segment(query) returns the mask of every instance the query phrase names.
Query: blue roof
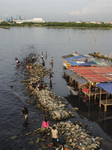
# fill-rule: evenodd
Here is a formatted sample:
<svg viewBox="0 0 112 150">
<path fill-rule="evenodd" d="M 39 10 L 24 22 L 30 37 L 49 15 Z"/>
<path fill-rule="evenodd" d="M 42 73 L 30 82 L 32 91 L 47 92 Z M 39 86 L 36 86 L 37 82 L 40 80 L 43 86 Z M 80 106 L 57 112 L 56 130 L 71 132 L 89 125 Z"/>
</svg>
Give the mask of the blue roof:
<svg viewBox="0 0 112 150">
<path fill-rule="evenodd" d="M 64 59 L 67 61 L 77 60 L 78 59 L 85 58 L 87 57 L 83 56 L 79 55 L 81 56 L 77 56 L 66 58 Z"/>
<path fill-rule="evenodd" d="M 106 91 L 112 95 L 112 83 L 100 83 L 96 85 L 98 86 L 96 87 L 98 87 Z"/>
</svg>

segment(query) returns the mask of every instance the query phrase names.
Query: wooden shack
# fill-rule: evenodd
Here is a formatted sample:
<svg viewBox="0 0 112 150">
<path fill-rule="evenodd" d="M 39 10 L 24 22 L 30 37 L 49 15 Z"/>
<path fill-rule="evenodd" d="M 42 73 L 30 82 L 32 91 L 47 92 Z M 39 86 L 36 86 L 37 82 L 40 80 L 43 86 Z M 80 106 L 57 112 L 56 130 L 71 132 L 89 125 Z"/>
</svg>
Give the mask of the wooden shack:
<svg viewBox="0 0 112 150">
<path fill-rule="evenodd" d="M 74 72 L 74 76 L 73 77 L 73 72 L 70 76 L 70 78 L 73 78 L 69 80 L 73 81 L 71 80 L 73 80 L 78 83 L 79 87 L 78 89 L 81 90 L 82 94 L 83 92 L 85 96 L 88 96 L 90 102 L 91 97 L 95 96 L 94 97 L 95 100 L 98 95 L 99 95 L 100 99 L 99 100 L 99 107 L 101 107 L 101 104 L 105 106 L 105 111 L 107 111 L 107 107 L 108 105 L 112 105 L 112 101 L 109 101 L 108 99 L 108 103 L 104 104 L 104 101 L 101 100 L 101 95 L 104 94 L 108 94 L 108 92 L 103 89 L 102 89 L 97 86 L 99 83 L 103 83 L 104 84 L 112 82 L 112 67 L 82 67 L 84 66 L 80 67 L 79 66 L 75 67 L 69 67 L 69 70 Z M 85 80 L 86 82 L 84 84 L 80 84 L 80 80 L 81 78 Z M 92 90 L 92 87 L 94 87 L 94 90 Z M 80 78 L 79 79 L 79 80 L 76 79 Z"/>
</svg>

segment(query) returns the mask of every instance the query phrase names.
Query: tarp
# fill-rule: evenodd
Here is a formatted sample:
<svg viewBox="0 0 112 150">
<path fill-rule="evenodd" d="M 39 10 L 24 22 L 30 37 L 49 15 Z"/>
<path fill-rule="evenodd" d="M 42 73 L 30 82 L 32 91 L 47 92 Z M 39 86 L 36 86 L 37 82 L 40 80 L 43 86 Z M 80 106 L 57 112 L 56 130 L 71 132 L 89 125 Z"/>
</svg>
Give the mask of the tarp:
<svg viewBox="0 0 112 150">
<path fill-rule="evenodd" d="M 87 62 L 81 61 L 68 61 L 68 64 L 69 62 L 71 66 L 87 66 L 98 65 L 93 61 Z"/>
<path fill-rule="evenodd" d="M 77 59 L 75 58 L 80 56 L 72 56 L 74 57 L 65 58 L 66 61 L 71 61 Z"/>
<path fill-rule="evenodd" d="M 108 64 L 104 62 L 98 61 L 93 61 L 99 66 L 108 66 Z"/>
<path fill-rule="evenodd" d="M 77 60 L 83 58 L 87 58 L 84 56 L 78 55 L 80 56 L 68 57 L 70 58 L 65 58 L 66 61 Z"/>
<path fill-rule="evenodd" d="M 80 66 L 90 66 L 95 65 L 97 64 L 93 61 L 88 61 L 90 62 L 81 63 Z"/>
<path fill-rule="evenodd" d="M 97 88 L 98 87 L 102 89 L 111 94 L 112 94 L 112 83 L 101 83 L 97 84 Z"/>
<path fill-rule="evenodd" d="M 79 65 L 77 62 L 73 61 L 67 61 L 69 62 L 71 66 L 75 66 Z"/>
</svg>

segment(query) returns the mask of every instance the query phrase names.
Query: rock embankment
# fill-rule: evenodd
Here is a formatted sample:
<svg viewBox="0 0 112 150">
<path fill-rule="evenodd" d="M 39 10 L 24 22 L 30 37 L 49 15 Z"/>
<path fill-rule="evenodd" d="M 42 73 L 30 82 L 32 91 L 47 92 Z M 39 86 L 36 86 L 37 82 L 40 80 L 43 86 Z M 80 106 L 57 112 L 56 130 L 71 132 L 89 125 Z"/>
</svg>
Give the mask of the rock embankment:
<svg viewBox="0 0 112 150">
<path fill-rule="evenodd" d="M 33 63 L 27 63 L 26 68 L 27 70 L 27 74 L 25 75 L 26 79 L 27 80 L 23 81 L 25 86 L 27 87 L 28 91 L 28 95 L 34 98 L 35 100 L 36 107 L 42 110 L 43 111 L 47 111 L 52 119 L 55 120 L 61 120 L 66 119 L 70 117 L 74 117 L 74 115 L 72 111 L 68 108 L 66 102 L 62 101 L 62 98 L 60 96 L 56 96 L 56 94 L 50 91 L 46 85 L 43 81 L 43 77 L 44 77 L 49 75 L 49 71 L 47 71 L 43 66 L 42 68 L 41 64 Z M 38 82 L 41 83 L 42 86 L 41 91 L 38 86 Z M 34 83 L 36 83 L 36 86 L 34 87 L 31 85 Z"/>
<path fill-rule="evenodd" d="M 89 134 L 87 129 L 86 131 L 86 127 L 81 123 L 77 122 L 72 123 L 71 121 L 65 122 L 61 121 L 56 124 L 53 125 L 56 126 L 56 127 L 58 131 L 59 139 L 62 145 L 63 142 L 64 147 L 68 149 L 66 150 L 96 150 L 100 149 L 101 138 L 97 137 L 93 138 L 95 137 L 90 136 L 90 131 Z M 29 144 L 33 144 L 37 146 L 35 147 L 39 147 L 40 150 L 49 149 L 50 144 L 52 148 L 51 130 L 50 127 L 48 128 L 40 128 L 36 129 L 32 132 L 27 133 L 24 135 L 20 135 L 20 137 L 29 136 L 29 135 L 32 136 L 37 135 L 37 139 L 34 141 L 31 140 L 29 143 Z"/>
</svg>

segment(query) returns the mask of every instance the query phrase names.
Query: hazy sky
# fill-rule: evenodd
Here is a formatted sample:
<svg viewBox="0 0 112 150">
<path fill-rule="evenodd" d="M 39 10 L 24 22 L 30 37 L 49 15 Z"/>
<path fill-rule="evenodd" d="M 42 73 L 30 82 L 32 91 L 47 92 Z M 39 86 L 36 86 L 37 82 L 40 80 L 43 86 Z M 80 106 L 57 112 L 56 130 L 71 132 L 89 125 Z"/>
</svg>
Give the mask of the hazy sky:
<svg viewBox="0 0 112 150">
<path fill-rule="evenodd" d="M 43 18 L 46 21 L 77 21 L 81 20 L 82 21 L 97 21 L 112 22 L 112 0 L 0 0 L 0 19 L 4 19 L 8 17 L 13 16 L 13 18 L 16 18 L 17 16 L 21 16 L 22 19 L 31 19 L 37 17 Z"/>
</svg>

